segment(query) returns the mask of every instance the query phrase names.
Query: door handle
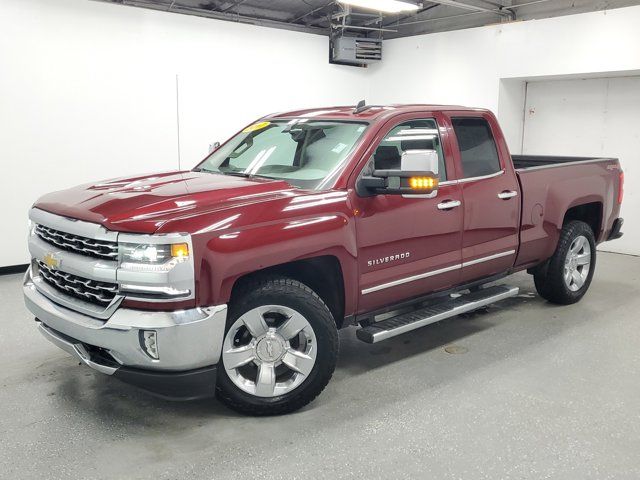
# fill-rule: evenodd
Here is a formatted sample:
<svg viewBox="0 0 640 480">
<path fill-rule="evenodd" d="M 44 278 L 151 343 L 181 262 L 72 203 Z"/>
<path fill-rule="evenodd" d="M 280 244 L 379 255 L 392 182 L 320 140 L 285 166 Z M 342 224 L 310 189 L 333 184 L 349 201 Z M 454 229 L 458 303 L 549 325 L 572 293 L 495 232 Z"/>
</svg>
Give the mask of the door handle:
<svg viewBox="0 0 640 480">
<path fill-rule="evenodd" d="M 504 200 L 512 198 L 518 195 L 518 191 L 506 190 L 499 193 L 498 193 L 497 197 Z"/>
<path fill-rule="evenodd" d="M 457 200 L 448 200 L 450 201 L 445 201 L 438 204 L 437 207 L 440 210 L 448 210 L 459 206 L 463 203 L 462 202 Z"/>
</svg>

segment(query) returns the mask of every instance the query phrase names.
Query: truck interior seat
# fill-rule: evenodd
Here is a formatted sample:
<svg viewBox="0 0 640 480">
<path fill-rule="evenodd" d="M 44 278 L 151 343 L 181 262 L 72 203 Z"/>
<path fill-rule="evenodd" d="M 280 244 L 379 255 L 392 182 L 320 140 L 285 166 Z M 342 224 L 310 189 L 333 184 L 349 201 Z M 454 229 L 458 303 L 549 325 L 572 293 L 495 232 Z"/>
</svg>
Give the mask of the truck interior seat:
<svg viewBox="0 0 640 480">
<path fill-rule="evenodd" d="M 386 146 L 380 145 L 376 150 L 374 154 L 375 168 L 383 170 L 390 169 L 400 169 L 401 161 L 401 157 L 397 147 L 395 146 Z"/>
<path fill-rule="evenodd" d="M 433 139 L 408 139 L 401 141 L 401 149 L 403 152 L 409 150 L 436 150 Z"/>
</svg>

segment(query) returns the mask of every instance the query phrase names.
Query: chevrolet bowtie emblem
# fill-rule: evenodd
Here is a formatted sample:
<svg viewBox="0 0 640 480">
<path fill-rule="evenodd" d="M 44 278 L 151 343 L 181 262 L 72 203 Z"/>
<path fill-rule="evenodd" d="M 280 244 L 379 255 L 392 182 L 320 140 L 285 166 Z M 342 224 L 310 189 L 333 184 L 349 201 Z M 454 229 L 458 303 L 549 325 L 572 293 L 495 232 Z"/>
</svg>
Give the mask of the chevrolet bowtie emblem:
<svg viewBox="0 0 640 480">
<path fill-rule="evenodd" d="M 44 258 L 44 262 L 49 268 L 56 269 L 58 268 L 60 264 L 60 260 L 55 257 L 53 253 L 47 253 Z"/>
</svg>

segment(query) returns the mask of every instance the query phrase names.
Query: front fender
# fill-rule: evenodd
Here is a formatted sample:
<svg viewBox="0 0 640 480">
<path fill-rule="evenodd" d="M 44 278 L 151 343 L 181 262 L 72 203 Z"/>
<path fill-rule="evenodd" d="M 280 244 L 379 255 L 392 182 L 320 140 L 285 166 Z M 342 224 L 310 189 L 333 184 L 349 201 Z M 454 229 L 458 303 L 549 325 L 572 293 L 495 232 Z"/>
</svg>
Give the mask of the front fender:
<svg viewBox="0 0 640 480">
<path fill-rule="evenodd" d="M 343 273 L 345 289 L 345 314 L 349 315 L 354 312 L 357 292 L 357 253 L 354 223 L 346 208 L 344 212 L 318 213 L 245 226 L 235 229 L 229 228 L 209 236 L 198 236 L 194 238 L 195 250 L 202 252 L 199 261 L 197 279 L 198 305 L 211 305 L 229 302 L 234 284 L 242 276 L 271 267 L 303 259 L 324 256 L 333 256 L 338 259 Z"/>
</svg>

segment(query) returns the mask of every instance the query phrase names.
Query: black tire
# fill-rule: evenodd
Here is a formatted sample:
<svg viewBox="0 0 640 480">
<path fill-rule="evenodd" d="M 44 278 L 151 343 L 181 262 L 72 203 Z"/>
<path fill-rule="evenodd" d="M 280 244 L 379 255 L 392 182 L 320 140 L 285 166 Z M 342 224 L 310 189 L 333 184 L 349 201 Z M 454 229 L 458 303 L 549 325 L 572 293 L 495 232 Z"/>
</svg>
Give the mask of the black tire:
<svg viewBox="0 0 640 480">
<path fill-rule="evenodd" d="M 585 294 L 590 286 L 595 269 L 596 254 L 594 233 L 589 225 L 581 221 L 569 221 L 562 229 L 556 250 L 551 258 L 543 265 L 537 268 L 534 273 L 534 281 L 537 292 L 549 302 L 562 305 L 568 305 L 578 302 Z M 565 263 L 570 248 L 575 239 L 582 235 L 588 240 L 590 247 L 590 264 L 587 277 L 582 286 L 576 292 L 570 289 L 564 279 Z"/>
<path fill-rule="evenodd" d="M 264 276 L 244 285 L 231 301 L 225 334 L 239 317 L 253 308 L 265 305 L 282 305 L 295 310 L 304 316 L 313 329 L 317 343 L 317 354 L 315 364 L 311 372 L 297 388 L 283 395 L 272 397 L 259 397 L 243 391 L 229 378 L 221 359 L 216 389 L 218 398 L 230 408 L 241 413 L 256 416 L 277 415 L 289 413 L 298 410 L 312 401 L 323 391 L 333 374 L 337 360 L 339 345 L 336 323 L 329 309 L 318 295 L 307 286 L 293 279 L 277 276 Z"/>
</svg>

